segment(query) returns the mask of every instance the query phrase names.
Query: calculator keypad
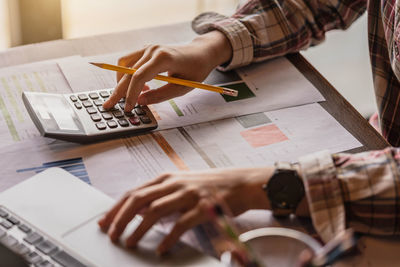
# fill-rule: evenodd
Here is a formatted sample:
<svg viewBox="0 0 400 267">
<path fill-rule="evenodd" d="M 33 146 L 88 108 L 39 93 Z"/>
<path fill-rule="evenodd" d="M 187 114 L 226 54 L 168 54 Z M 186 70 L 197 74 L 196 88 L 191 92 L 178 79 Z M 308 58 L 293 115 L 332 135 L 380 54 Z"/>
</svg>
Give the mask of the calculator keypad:
<svg viewBox="0 0 400 267">
<path fill-rule="evenodd" d="M 139 106 L 137 106 L 130 112 L 124 112 L 125 104 L 125 97 L 119 100 L 118 104 L 109 109 L 105 109 L 102 105 L 107 98 L 112 94 L 112 90 L 103 90 L 99 92 L 82 93 L 75 95 L 70 95 L 69 97 L 76 109 L 81 109 L 85 107 L 88 114 L 98 130 L 102 131 L 108 128 L 113 129 L 120 127 L 126 128 L 127 127 L 132 126 L 136 127 L 142 124 L 150 124 L 152 121 L 147 115 L 145 110 Z"/>
</svg>

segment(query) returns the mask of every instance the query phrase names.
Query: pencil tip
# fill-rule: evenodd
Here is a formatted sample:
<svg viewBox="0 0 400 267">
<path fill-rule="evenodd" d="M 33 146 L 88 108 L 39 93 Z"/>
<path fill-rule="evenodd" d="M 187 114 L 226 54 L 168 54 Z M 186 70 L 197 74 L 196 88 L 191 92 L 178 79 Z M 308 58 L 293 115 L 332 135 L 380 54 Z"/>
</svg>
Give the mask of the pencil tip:
<svg viewBox="0 0 400 267">
<path fill-rule="evenodd" d="M 89 63 L 98 67 L 101 67 L 102 64 L 100 63 L 89 62 Z"/>
</svg>

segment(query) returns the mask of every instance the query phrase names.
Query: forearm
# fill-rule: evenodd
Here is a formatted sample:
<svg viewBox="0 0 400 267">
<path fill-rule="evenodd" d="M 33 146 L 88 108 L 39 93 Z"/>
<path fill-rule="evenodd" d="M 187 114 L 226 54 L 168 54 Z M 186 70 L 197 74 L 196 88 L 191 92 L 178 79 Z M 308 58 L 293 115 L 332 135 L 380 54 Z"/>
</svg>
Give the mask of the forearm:
<svg viewBox="0 0 400 267">
<path fill-rule="evenodd" d="M 235 14 L 230 18 L 214 13 L 205 13 L 196 18 L 193 22 L 193 27 L 196 32 L 203 33 L 216 29 L 224 33 L 230 41 L 234 53 L 229 64 L 221 67 L 225 70 L 248 64 L 255 61 L 260 61 L 305 49 L 311 45 L 317 44 L 323 40 L 326 32 L 332 29 L 345 29 L 365 11 L 367 0 L 343 0 L 333 3 L 327 0 L 319 1 L 314 0 L 308 1 L 295 0 L 277 1 L 267 1 L 251 0 L 237 10 Z"/>
<path fill-rule="evenodd" d="M 232 47 L 228 39 L 224 34 L 219 31 L 212 31 L 205 34 L 201 35 L 197 37 L 191 42 L 191 46 L 196 49 L 201 50 L 203 54 L 205 59 L 207 60 L 207 64 L 211 64 L 212 68 L 214 68 L 227 62 L 231 59 L 232 55 Z"/>
</svg>

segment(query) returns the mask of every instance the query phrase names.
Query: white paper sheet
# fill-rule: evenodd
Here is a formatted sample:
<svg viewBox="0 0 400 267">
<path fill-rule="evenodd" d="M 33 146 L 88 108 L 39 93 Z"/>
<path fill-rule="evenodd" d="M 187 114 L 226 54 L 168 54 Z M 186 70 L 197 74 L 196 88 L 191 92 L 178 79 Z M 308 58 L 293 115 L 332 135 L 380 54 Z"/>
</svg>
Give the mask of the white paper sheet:
<svg viewBox="0 0 400 267">
<path fill-rule="evenodd" d="M 12 67 L 0 69 L 0 132 L 1 146 L 17 142 L 31 138 L 35 136 L 39 136 L 39 133 L 28 114 L 22 100 L 22 91 L 28 91 L 58 93 L 71 93 L 70 88 L 68 83 L 65 79 L 56 62 L 57 61 L 51 60 Z"/>
<path fill-rule="evenodd" d="M 348 150 L 362 145 L 350 134 L 328 113 L 318 104 L 307 105 L 210 122 L 156 132 L 150 134 L 123 139 L 122 141 L 126 147 L 129 159 L 120 158 L 113 160 L 114 168 L 120 169 L 127 168 L 120 161 L 128 164 L 131 171 L 129 180 L 126 178 L 116 183 L 112 182 L 104 176 L 102 168 L 88 169 L 93 174 L 92 179 L 93 183 L 106 193 L 114 197 L 122 194 L 129 188 L 139 186 L 144 182 L 157 176 L 163 172 L 182 170 L 195 170 L 224 167 L 251 167 L 271 165 L 278 160 L 295 162 L 299 156 L 327 149 L 332 153 Z M 106 151 L 101 154 L 91 156 L 94 164 L 103 157 L 111 157 L 117 153 Z"/>
</svg>

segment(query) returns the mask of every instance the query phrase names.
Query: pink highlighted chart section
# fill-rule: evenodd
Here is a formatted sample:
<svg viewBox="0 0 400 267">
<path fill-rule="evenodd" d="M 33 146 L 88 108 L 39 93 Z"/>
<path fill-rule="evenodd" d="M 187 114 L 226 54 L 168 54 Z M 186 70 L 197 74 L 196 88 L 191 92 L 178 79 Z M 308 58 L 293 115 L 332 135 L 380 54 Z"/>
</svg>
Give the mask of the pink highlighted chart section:
<svg viewBox="0 0 400 267">
<path fill-rule="evenodd" d="M 288 140 L 287 136 L 274 124 L 269 124 L 271 125 L 268 125 L 244 131 L 240 133 L 243 138 L 254 148 L 261 147 L 281 142 Z"/>
</svg>

